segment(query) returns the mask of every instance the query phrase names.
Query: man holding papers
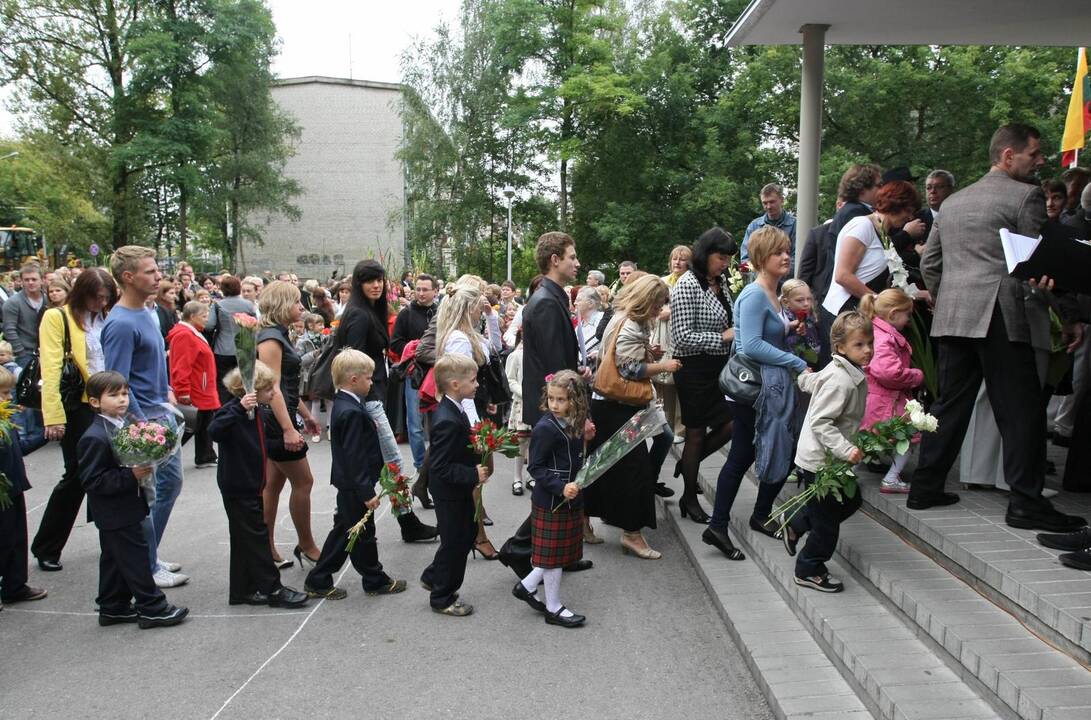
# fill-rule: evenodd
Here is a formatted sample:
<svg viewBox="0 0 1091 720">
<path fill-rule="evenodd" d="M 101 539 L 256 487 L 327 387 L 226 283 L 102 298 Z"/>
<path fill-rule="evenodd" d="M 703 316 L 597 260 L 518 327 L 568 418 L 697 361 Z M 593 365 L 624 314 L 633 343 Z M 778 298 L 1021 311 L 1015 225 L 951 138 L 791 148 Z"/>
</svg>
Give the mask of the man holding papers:
<svg viewBox="0 0 1091 720">
<path fill-rule="evenodd" d="M 983 378 L 1003 441 L 1005 479 L 1012 486 L 1006 521 L 1012 526 L 1066 532 L 1086 525 L 1085 519 L 1059 513 L 1042 495 L 1045 461 L 1045 410 L 1031 339 L 1024 293 L 1037 295 L 1052 289 L 1052 282 L 1044 277 L 1027 289 L 1023 282 L 1010 276 L 1000 236 L 1001 229 L 1037 239 L 1046 218 L 1044 196 L 1034 176 L 1045 162 L 1037 129 L 1014 123 L 997 129 L 990 144 L 991 172 L 947 199 L 931 231 L 921 264 L 924 279 L 935 298 L 933 334 L 938 344 L 939 396 L 931 411 L 939 419 L 939 431 L 925 436 L 907 505 L 914 510 L 957 503 L 959 496 L 944 491 L 945 480 L 957 456 Z M 1075 325 L 1070 330 L 1074 348 L 1081 334 Z"/>
</svg>

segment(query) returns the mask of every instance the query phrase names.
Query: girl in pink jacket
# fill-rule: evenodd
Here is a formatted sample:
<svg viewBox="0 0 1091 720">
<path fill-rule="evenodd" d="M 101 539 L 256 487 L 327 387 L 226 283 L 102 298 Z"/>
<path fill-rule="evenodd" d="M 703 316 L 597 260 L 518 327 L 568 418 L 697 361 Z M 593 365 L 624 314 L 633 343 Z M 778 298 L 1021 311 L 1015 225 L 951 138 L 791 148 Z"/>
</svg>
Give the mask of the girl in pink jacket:
<svg viewBox="0 0 1091 720">
<path fill-rule="evenodd" d="M 866 430 L 878 422 L 902 415 L 913 390 L 923 383 L 923 371 L 911 367 L 911 347 L 901 332 L 909 322 L 913 309 L 913 300 L 902 289 L 892 288 L 875 295 L 864 296 L 858 310 L 872 321 L 874 336 L 874 352 L 872 360 L 865 369 L 868 386 L 867 404 L 861 427 Z M 909 493 L 909 484 L 903 481 L 900 474 L 907 461 L 908 453 L 895 455 L 891 466 L 881 483 L 880 491 L 884 493 Z M 913 442 L 920 442 L 917 436 Z"/>
</svg>

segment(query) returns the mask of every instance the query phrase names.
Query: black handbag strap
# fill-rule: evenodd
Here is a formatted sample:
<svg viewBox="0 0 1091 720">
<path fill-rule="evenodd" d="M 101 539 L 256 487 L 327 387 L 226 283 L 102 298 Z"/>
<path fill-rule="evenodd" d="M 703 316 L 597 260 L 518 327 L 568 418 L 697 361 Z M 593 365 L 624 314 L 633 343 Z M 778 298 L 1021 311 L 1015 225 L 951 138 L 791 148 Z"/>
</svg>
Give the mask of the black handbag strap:
<svg viewBox="0 0 1091 720">
<path fill-rule="evenodd" d="M 63 350 L 65 358 L 71 358 L 71 344 L 68 317 L 63 308 L 59 308 L 58 311 L 62 316 L 64 325 L 63 346 Z"/>
</svg>

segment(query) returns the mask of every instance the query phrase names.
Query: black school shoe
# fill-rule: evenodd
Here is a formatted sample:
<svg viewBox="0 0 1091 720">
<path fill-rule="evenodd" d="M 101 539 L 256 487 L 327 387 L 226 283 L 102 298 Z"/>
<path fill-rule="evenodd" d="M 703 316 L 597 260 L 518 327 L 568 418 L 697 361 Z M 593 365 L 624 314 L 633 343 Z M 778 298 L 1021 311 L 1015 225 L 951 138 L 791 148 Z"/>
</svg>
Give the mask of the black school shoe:
<svg viewBox="0 0 1091 720">
<path fill-rule="evenodd" d="M 138 614 L 134 606 L 130 605 L 128 609 L 122 610 L 99 610 L 98 622 L 100 626 L 110 626 L 118 624 L 130 624 L 138 622 Z"/>
<path fill-rule="evenodd" d="M 1065 566 L 1084 571 L 1091 571 L 1091 552 L 1084 550 L 1083 551 L 1068 553 L 1060 555 L 1059 560 Z"/>
<path fill-rule="evenodd" d="M 3 604 L 13 604 L 21 602 L 27 602 L 40 600 L 45 598 L 49 594 L 45 589 L 35 588 L 25 585 L 15 594 L 1 599 Z"/>
<path fill-rule="evenodd" d="M 1038 542 L 1045 547 L 1070 552 L 1077 552 L 1083 550 L 1091 549 L 1091 528 L 1084 528 L 1073 532 L 1058 534 L 1051 534 L 1041 533 L 1037 535 Z"/>
<path fill-rule="evenodd" d="M 566 609 L 563 605 L 556 613 L 545 612 L 545 623 L 566 628 L 574 628 L 582 626 L 586 621 L 586 617 L 578 614 L 573 614 L 569 617 L 562 617 L 561 614 Z"/>
<path fill-rule="evenodd" d="M 794 579 L 795 584 L 799 586 L 827 593 L 839 593 L 843 591 L 844 587 L 842 583 L 834 579 L 827 573 L 820 576 L 814 576 L 802 578 L 796 576 Z"/>
<path fill-rule="evenodd" d="M 306 604 L 309 598 L 307 594 L 288 587 L 283 586 L 270 593 L 257 592 L 241 598 L 229 598 L 229 605 L 236 605 L 243 604 L 250 605 L 264 605 L 272 607 L 298 608 Z"/>
<path fill-rule="evenodd" d="M 188 613 L 188 608 L 184 607 L 180 607 L 168 604 L 165 610 L 154 615 L 138 615 L 137 624 L 142 629 L 146 629 L 171 626 L 179 624 L 184 621 Z"/>
<path fill-rule="evenodd" d="M 520 582 L 515 584 L 512 590 L 512 595 L 518 599 L 528 604 L 534 610 L 541 613 L 547 613 L 546 605 L 538 599 L 534 594 L 527 590 L 523 584 Z"/>
<path fill-rule="evenodd" d="M 669 498 L 674 496 L 675 492 L 672 488 L 667 487 L 665 483 L 659 482 L 655 485 L 654 494 L 662 498 Z"/>
<path fill-rule="evenodd" d="M 37 561 L 38 567 L 45 572 L 57 572 L 63 570 L 63 565 L 59 560 L 38 558 Z"/>
<path fill-rule="evenodd" d="M 940 507 L 954 504 L 959 501 L 959 497 L 956 493 L 942 492 L 934 495 L 918 496 L 914 496 L 911 492 L 908 497 L 907 502 L 907 508 L 915 510 L 926 510 L 935 507 Z"/>
<path fill-rule="evenodd" d="M 1021 529 L 1042 530 L 1052 533 L 1068 533 L 1079 529 L 1087 525 L 1086 520 L 1081 517 L 1064 514 L 1051 507 L 1040 509 L 1026 509 L 1014 508 L 1009 505 L 1005 518 L 1006 524 L 1012 527 Z"/>
</svg>

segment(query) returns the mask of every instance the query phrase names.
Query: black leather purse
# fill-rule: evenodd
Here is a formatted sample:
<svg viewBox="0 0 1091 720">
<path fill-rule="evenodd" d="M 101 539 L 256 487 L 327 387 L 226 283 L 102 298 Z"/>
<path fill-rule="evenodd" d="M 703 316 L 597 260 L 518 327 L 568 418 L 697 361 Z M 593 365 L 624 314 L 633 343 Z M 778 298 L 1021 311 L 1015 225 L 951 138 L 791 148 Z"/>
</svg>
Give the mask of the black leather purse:
<svg viewBox="0 0 1091 720">
<path fill-rule="evenodd" d="M 479 368 L 478 377 L 479 382 L 486 392 L 490 403 L 499 405 L 510 402 L 513 396 L 499 355 L 495 353 L 490 353 L 489 360 Z"/>
<path fill-rule="evenodd" d="M 22 370 L 17 381 L 14 394 L 16 404 L 28 408 L 41 409 L 41 367 L 37 349 L 31 359 Z"/>
<path fill-rule="evenodd" d="M 85 382 L 81 371 L 72 354 L 68 317 L 62 308 L 60 311 L 64 324 L 63 358 L 59 382 L 59 388 L 62 404 L 66 409 L 78 407 L 81 403 L 85 390 Z"/>
</svg>

